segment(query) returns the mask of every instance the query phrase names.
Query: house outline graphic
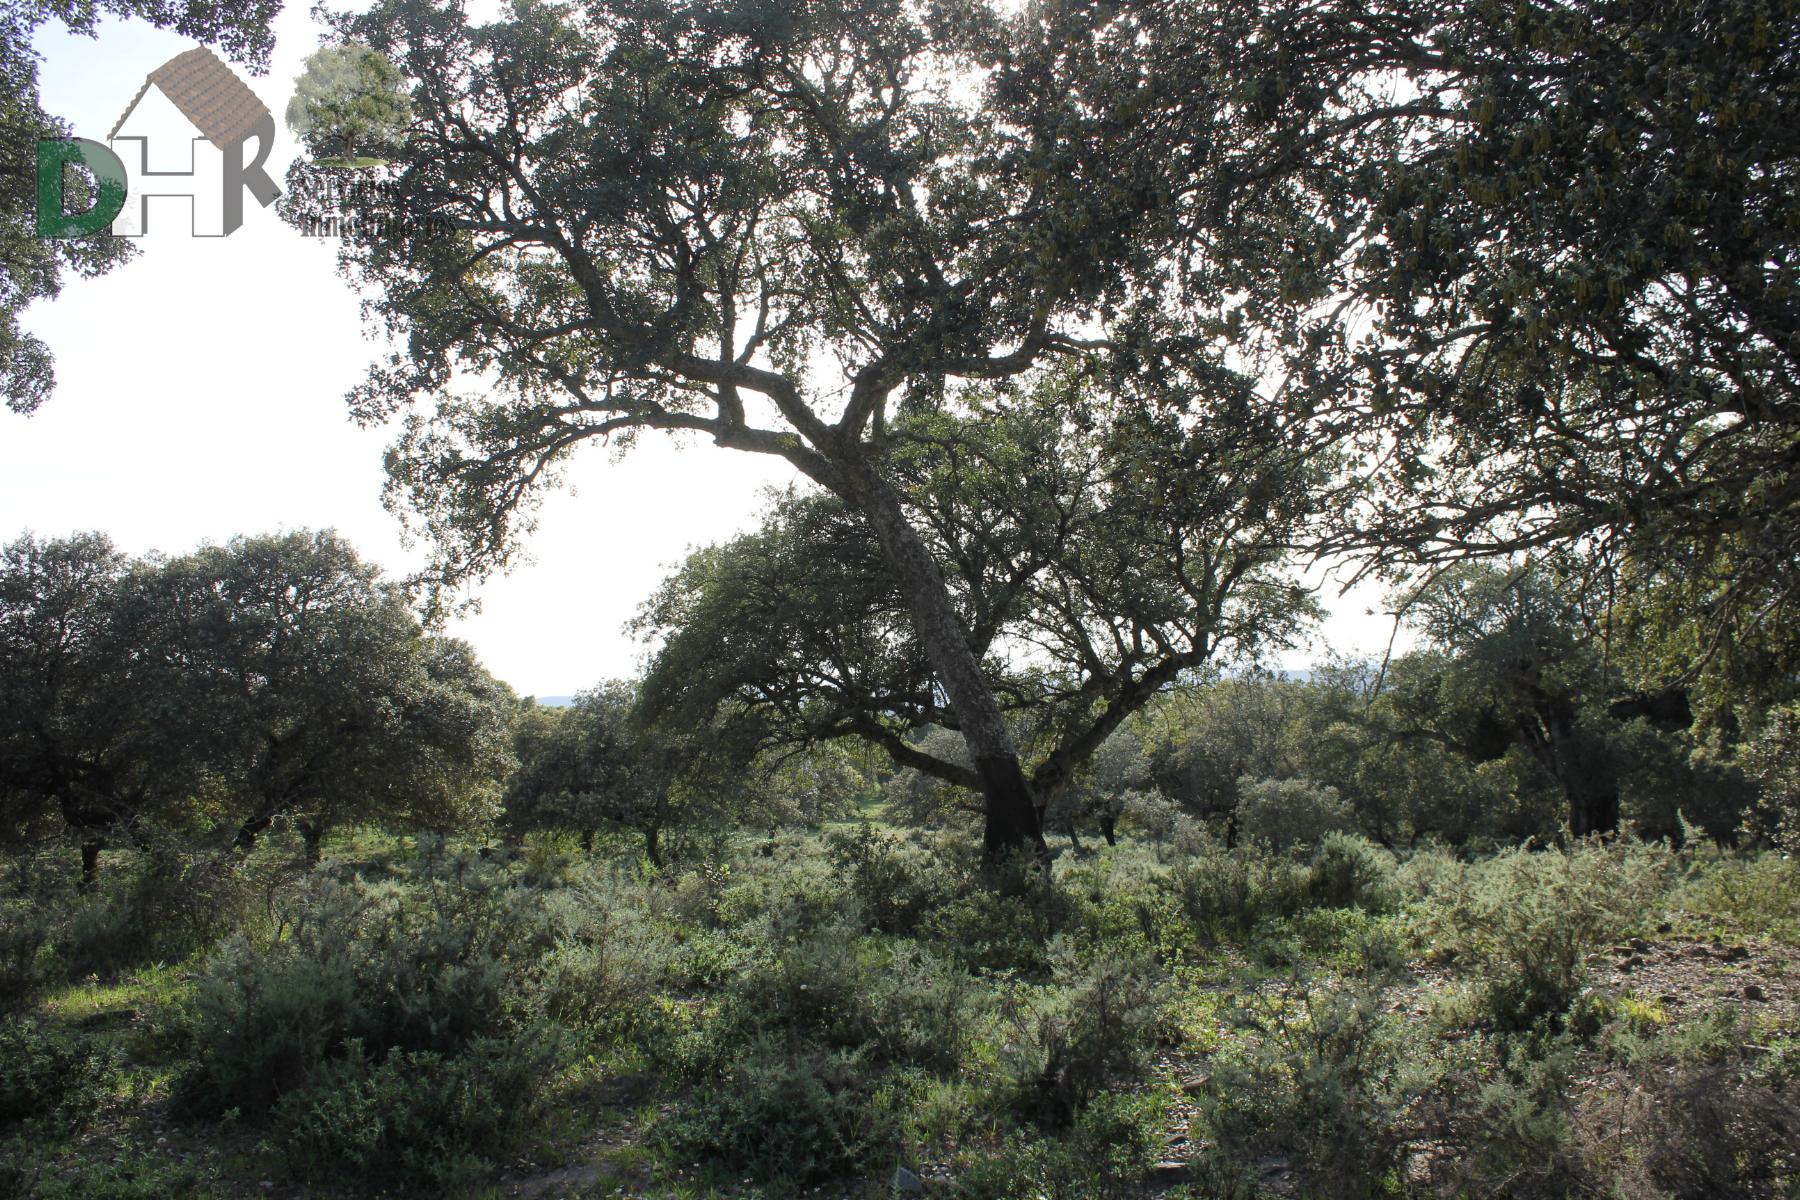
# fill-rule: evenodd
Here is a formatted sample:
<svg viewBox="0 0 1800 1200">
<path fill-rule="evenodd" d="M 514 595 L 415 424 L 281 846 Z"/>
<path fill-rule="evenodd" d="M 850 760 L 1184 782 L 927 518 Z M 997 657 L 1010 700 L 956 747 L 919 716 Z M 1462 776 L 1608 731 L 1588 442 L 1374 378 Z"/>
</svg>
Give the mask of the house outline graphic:
<svg viewBox="0 0 1800 1200">
<path fill-rule="evenodd" d="M 246 189 L 265 208 L 281 193 L 262 165 L 273 148 L 274 118 L 266 106 L 234 72 L 208 48 L 197 47 L 174 57 L 152 71 L 114 126 L 108 141 L 126 169 L 128 199 L 111 227 L 116 236 L 136 237 L 148 231 L 149 197 L 176 196 L 190 198 L 193 236 L 226 236 L 241 226 Z M 189 167 L 186 171 L 151 170 L 148 135 L 127 130 L 142 104 L 159 96 L 202 135 L 191 139 Z M 255 157 L 246 164 L 247 143 L 256 138 Z"/>
</svg>

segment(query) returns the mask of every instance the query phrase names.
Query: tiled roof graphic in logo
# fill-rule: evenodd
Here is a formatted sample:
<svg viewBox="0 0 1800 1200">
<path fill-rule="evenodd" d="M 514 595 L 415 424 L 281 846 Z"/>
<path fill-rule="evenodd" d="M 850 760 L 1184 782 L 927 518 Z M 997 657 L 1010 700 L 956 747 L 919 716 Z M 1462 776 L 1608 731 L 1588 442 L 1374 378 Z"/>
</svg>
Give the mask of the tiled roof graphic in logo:
<svg viewBox="0 0 1800 1200">
<path fill-rule="evenodd" d="M 115 137 L 153 83 L 182 113 L 216 148 L 223 150 L 248 135 L 260 120 L 273 117 L 263 103 L 211 49 L 199 47 L 176 56 L 149 73 L 138 93 L 116 123 L 111 136 Z"/>
</svg>

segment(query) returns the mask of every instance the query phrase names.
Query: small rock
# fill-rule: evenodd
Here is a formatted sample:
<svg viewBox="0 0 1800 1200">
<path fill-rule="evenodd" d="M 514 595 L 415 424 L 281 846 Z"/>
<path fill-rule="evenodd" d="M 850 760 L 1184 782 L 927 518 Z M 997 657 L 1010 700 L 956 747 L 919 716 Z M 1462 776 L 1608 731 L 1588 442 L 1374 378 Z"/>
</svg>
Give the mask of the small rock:
<svg viewBox="0 0 1800 1200">
<path fill-rule="evenodd" d="M 891 1180 L 891 1186 L 894 1191 L 903 1195 L 919 1195 L 923 1193 L 924 1187 L 922 1179 L 913 1171 L 903 1166 L 897 1167 Z"/>
<path fill-rule="evenodd" d="M 1762 1001 L 1766 999 L 1766 995 L 1763 989 L 1759 985 L 1753 984 L 1747 984 L 1743 990 L 1743 995 L 1746 1000 L 1755 1001 Z"/>
</svg>

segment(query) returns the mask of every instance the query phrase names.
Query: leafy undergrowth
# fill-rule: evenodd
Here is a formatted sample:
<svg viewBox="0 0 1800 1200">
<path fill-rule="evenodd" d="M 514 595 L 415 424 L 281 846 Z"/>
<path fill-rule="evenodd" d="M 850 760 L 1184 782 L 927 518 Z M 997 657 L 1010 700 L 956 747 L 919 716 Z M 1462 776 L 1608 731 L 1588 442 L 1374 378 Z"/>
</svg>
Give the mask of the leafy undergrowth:
<svg viewBox="0 0 1800 1200">
<path fill-rule="evenodd" d="M 1052 876 L 985 877 L 961 837 L 857 827 L 745 840 L 725 855 L 659 870 L 544 835 L 513 849 L 359 839 L 311 870 L 265 869 L 187 955 L 71 976 L 77 953 L 51 936 L 0 1027 L 0 1193 L 33 1196 L 890 1196 L 1106 1198 L 1132 1196 L 1791 1196 L 1800 1186 L 1796 865 L 1778 857 L 1685 853 L 1625 842 L 1503 853 L 1471 862 L 1428 849 L 1400 858 L 1352 836 L 1287 856 L 1191 837 L 1058 857 Z"/>
</svg>

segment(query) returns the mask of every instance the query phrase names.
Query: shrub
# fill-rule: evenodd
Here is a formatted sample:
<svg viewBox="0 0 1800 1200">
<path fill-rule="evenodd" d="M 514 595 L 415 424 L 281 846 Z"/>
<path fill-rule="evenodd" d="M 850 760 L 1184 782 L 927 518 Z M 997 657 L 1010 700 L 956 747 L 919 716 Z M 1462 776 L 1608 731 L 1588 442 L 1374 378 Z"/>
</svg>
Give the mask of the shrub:
<svg viewBox="0 0 1800 1200">
<path fill-rule="evenodd" d="M 1082 965 L 1060 943 L 1056 948 L 1055 980 L 1048 988 L 1016 984 L 1002 1000 L 1002 1014 L 1008 1025 L 1008 1037 L 1002 1048 L 1002 1066 L 1018 1111 L 1045 1128 L 1067 1128 L 1079 1113 L 1103 1088 L 1137 1079 L 1162 1031 L 1166 983 L 1152 958 L 1103 952 Z"/>
<path fill-rule="evenodd" d="M 1800 934 L 1800 861 L 1771 852 L 1742 855 L 1703 851 L 1672 900 L 1680 910 L 1715 917 L 1748 932 L 1793 937 Z"/>
<path fill-rule="evenodd" d="M 1800 702 L 1771 710 L 1762 731 L 1742 750 L 1741 759 L 1745 771 L 1756 784 L 1761 793 L 1755 816 L 1756 830 L 1786 852 L 1800 854 Z"/>
<path fill-rule="evenodd" d="M 975 1034 L 982 995 L 968 975 L 952 962 L 936 956 L 923 947 L 908 943 L 896 947 L 888 964 L 864 1000 L 869 1030 L 876 1054 L 885 1059 L 953 1072 L 965 1065 L 969 1045 Z"/>
<path fill-rule="evenodd" d="M 1577 1068 L 1577 1046 L 1567 1033 L 1494 1043 L 1477 1036 L 1464 1045 L 1423 1106 L 1421 1132 L 1433 1151 L 1425 1166 L 1440 1195 L 1503 1196 L 1520 1200 L 1560 1200 L 1571 1195 L 1599 1193 L 1574 1142 L 1575 1112 L 1571 1083 Z"/>
<path fill-rule="evenodd" d="M 728 983 L 720 1020 L 720 1037 L 735 1037 L 751 1031 L 764 1031 L 846 1048 L 859 1046 L 870 1036 L 866 999 L 872 988 L 874 973 L 860 952 L 860 936 L 854 928 L 841 924 L 816 931 L 755 960 Z"/>
<path fill-rule="evenodd" d="M 302 1179 L 339 1180 L 352 1173 L 364 1185 L 429 1186 L 440 1193 L 488 1171 L 495 1160 L 508 1154 L 541 1116 L 545 1082 L 559 1053 L 559 1039 L 548 1030 L 512 1040 L 474 1039 L 454 1057 L 430 1051 L 393 1051 L 378 1063 L 366 1063 L 354 1042 L 346 1056 L 325 1066 L 307 1088 L 284 1095 L 274 1109 L 273 1122 L 289 1170 Z"/>
<path fill-rule="evenodd" d="M 1246 776 L 1238 781 L 1237 826 L 1239 837 L 1279 853 L 1315 847 L 1330 833 L 1355 829 L 1354 813 L 1335 788 L 1304 779 L 1254 779 Z"/>
<path fill-rule="evenodd" d="M 1048 969 L 1047 940 L 1066 922 L 1067 899 L 1047 880 L 1010 894 L 997 888 L 980 887 L 932 911 L 921 924 L 920 938 L 975 971 L 1041 974 Z"/>
<path fill-rule="evenodd" d="M 121 1072 L 115 1059 L 25 1018 L 0 1017 L 0 1125 L 23 1121 L 40 1121 L 65 1132 L 85 1125 L 112 1094 Z"/>
<path fill-rule="evenodd" d="M 1253 1009 L 1239 1013 L 1239 1021 L 1261 1035 L 1238 1052 L 1219 1056 L 1200 1093 L 1195 1135 L 1209 1146 L 1203 1167 L 1217 1191 L 1236 1191 L 1255 1179 L 1257 1161 L 1271 1155 L 1291 1156 L 1308 1195 L 1349 1200 L 1375 1194 L 1403 1165 L 1414 1137 L 1409 1123 L 1412 1106 L 1431 1083 L 1430 1063 L 1408 1043 L 1402 1021 L 1384 1011 L 1382 991 L 1348 984 L 1328 990 L 1307 989 L 1295 984 Z"/>
<path fill-rule="evenodd" d="M 1438 880 L 1432 899 L 1420 912 L 1426 939 L 1470 966 L 1482 983 L 1489 1012 L 1505 1028 L 1520 1028 L 1567 1008 L 1585 977 L 1584 960 L 1589 953 L 1634 929 L 1663 890 L 1669 855 L 1663 850 L 1627 841 L 1604 843 L 1589 840 L 1563 850 L 1529 851 L 1517 848 Z"/>
<path fill-rule="evenodd" d="M 22 898 L 0 899 L 0 1013 L 25 1007 L 50 981 L 50 947 L 57 925 L 56 918 L 44 907 Z"/>
<path fill-rule="evenodd" d="M 1215 938 L 1229 934 L 1243 935 L 1264 919 L 1291 915 L 1302 907 L 1305 873 L 1287 860 L 1265 854 L 1253 845 L 1240 847 L 1236 852 L 1226 851 L 1216 840 L 1207 839 L 1197 854 L 1173 868 L 1169 883 L 1189 920 L 1205 935 Z"/>
<path fill-rule="evenodd" d="M 744 1044 L 713 1086 L 705 1089 L 685 1115 L 670 1124 L 676 1150 L 734 1171 L 748 1171 L 764 1181 L 798 1185 L 833 1178 L 855 1170 L 884 1139 L 872 1102 L 874 1081 L 860 1051 L 790 1044 L 765 1034 Z"/>
<path fill-rule="evenodd" d="M 226 857 L 195 858 L 158 844 L 144 853 L 122 857 L 116 868 L 102 875 L 98 890 L 76 902 L 57 936 L 56 952 L 64 971 L 73 977 L 96 972 L 111 973 L 150 962 L 180 960 L 209 944 L 226 930 L 242 923 L 260 876 L 276 868 L 266 852 L 249 861 Z"/>
<path fill-rule="evenodd" d="M 833 832 L 824 841 L 825 856 L 849 898 L 860 912 L 868 928 L 892 934 L 911 934 L 925 914 L 960 889 L 939 860 L 910 851 L 894 836 L 878 833 L 866 822 L 852 832 Z"/>
<path fill-rule="evenodd" d="M 1166 842 L 1174 837 L 1184 815 L 1175 801 L 1153 790 L 1133 790 L 1124 793 L 1119 802 L 1121 815 L 1124 821 L 1150 839 L 1158 843 Z"/>
<path fill-rule="evenodd" d="M 1395 898 L 1393 856 L 1358 834 L 1332 833 L 1325 836 L 1312 858 L 1302 890 L 1306 902 L 1314 906 L 1334 908 L 1357 907 L 1372 911 L 1382 911 L 1392 906 Z"/>
<path fill-rule="evenodd" d="M 1161 1146 L 1160 1129 L 1161 1108 L 1154 1097 L 1118 1094 L 1098 1096 L 1080 1115 L 1069 1133 L 1050 1137 L 1014 1134 L 999 1152 L 973 1165 L 959 1180 L 958 1194 L 971 1200 L 1008 1200 L 1025 1195 L 1046 1200 L 1112 1200 L 1143 1195 L 1141 1181 Z"/>
<path fill-rule="evenodd" d="M 503 1035 L 522 1002 L 506 969 L 506 955 L 530 950 L 541 933 L 517 905 L 499 868 L 460 855 L 426 860 L 402 883 L 341 882 L 316 874 L 279 905 L 277 939 L 259 947 L 240 934 L 229 940 L 208 964 L 194 993 L 197 1059 L 182 1081 L 179 1099 L 191 1110 L 261 1112 L 354 1040 L 378 1057 L 391 1048 L 452 1053 L 473 1039 Z"/>
<path fill-rule="evenodd" d="M 653 1012 L 646 1003 L 647 993 L 670 977 L 675 946 L 668 932 L 652 920 L 629 890 L 613 879 L 590 879 L 554 895 L 546 904 L 545 918 L 555 942 L 537 970 L 536 999 L 538 1009 L 555 1020 L 608 1037 L 634 1032 Z"/>
</svg>

